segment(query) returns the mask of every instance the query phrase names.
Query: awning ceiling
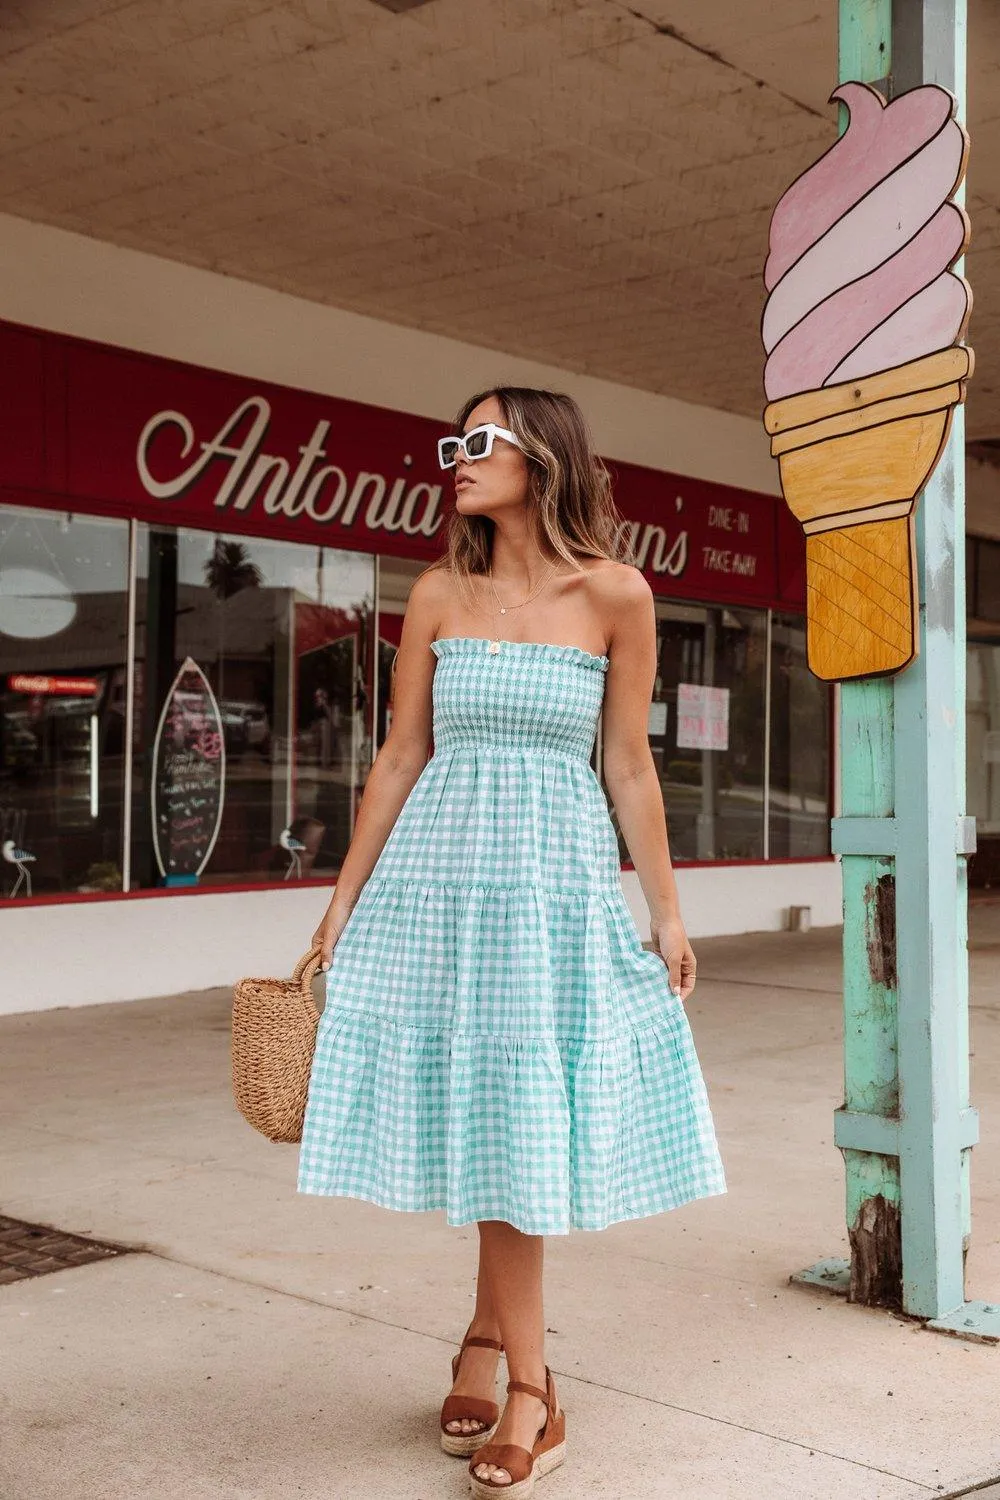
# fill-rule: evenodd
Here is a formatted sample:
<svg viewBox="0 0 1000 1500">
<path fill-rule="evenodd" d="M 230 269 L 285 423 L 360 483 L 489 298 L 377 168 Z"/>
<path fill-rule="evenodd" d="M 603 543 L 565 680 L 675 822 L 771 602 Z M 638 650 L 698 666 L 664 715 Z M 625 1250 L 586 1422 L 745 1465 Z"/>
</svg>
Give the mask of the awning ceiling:
<svg viewBox="0 0 1000 1500">
<path fill-rule="evenodd" d="M 0 210 L 349 309 L 751 416 L 763 406 L 758 328 L 769 214 L 782 189 L 834 138 L 835 0 L 433 0 L 398 14 L 371 0 L 133 0 L 9 0 L 0 13 Z M 989 0 L 971 0 L 969 124 L 973 141 L 967 199 L 975 233 L 966 268 L 976 296 L 970 337 L 980 361 L 969 399 L 969 437 L 1000 437 L 1000 255 L 1000 8 Z"/>
</svg>

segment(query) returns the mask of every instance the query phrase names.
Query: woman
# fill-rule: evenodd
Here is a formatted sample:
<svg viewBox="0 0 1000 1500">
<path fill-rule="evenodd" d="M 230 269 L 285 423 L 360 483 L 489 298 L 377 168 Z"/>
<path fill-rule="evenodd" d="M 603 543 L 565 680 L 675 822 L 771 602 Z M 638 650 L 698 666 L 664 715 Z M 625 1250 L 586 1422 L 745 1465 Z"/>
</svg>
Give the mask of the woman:
<svg viewBox="0 0 1000 1500">
<path fill-rule="evenodd" d="M 695 959 L 685 933 L 668 851 L 663 801 L 645 727 L 657 662 L 654 610 L 650 586 L 625 556 L 622 523 L 576 402 L 551 392 L 502 387 L 470 399 L 438 454 L 456 480 L 446 555 L 417 578 L 411 590 L 399 647 L 391 729 L 368 778 L 352 841 L 327 912 L 314 937 L 328 974 L 328 999 L 318 1034 L 300 1157 L 300 1191 L 355 1196 L 403 1210 L 446 1209 L 448 1224 L 478 1223 L 479 1268 L 475 1314 L 452 1366 L 453 1385 L 440 1414 L 444 1451 L 469 1457 L 470 1487 L 481 1498 L 505 1490 L 520 1500 L 565 1454 L 565 1421 L 545 1359 L 542 1283 L 543 1237 L 656 1213 L 727 1190 L 705 1089 L 683 1005 L 695 984 Z M 652 951 L 644 949 L 623 895 L 615 831 L 590 759 L 603 707 L 603 772 L 651 914 Z M 503 1348 L 510 1378 L 502 1416 L 494 1399 L 497 1356 Z"/>
</svg>

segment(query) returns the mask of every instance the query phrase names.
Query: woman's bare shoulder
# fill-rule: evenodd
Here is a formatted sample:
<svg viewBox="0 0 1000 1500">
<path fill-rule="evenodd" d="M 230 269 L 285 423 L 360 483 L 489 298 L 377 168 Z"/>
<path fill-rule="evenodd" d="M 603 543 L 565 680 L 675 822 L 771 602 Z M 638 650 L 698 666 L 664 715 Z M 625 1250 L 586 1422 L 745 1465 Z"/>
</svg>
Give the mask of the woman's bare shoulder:
<svg viewBox="0 0 1000 1500">
<path fill-rule="evenodd" d="M 635 565 L 610 559 L 593 559 L 589 570 L 588 586 L 592 589 L 595 601 L 612 612 L 623 609 L 642 608 L 652 596 L 651 587 L 641 571 Z"/>
<path fill-rule="evenodd" d="M 451 569 L 440 563 L 433 563 L 424 568 L 416 577 L 410 587 L 408 598 L 408 607 L 421 612 L 428 610 L 434 611 L 450 597 L 453 587 Z"/>
</svg>

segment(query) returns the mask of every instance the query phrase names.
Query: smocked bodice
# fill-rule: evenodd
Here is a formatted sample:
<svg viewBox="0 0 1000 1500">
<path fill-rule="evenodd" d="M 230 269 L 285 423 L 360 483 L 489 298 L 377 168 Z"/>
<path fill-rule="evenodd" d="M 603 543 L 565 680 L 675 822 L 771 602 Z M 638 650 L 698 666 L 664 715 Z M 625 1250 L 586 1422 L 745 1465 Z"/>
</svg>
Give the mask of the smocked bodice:
<svg viewBox="0 0 1000 1500">
<path fill-rule="evenodd" d="M 481 750 L 511 749 L 565 754 L 590 760 L 602 704 L 608 659 L 573 645 L 501 641 L 499 651 L 491 655 L 488 640 L 461 636 L 439 638 L 431 646 L 439 660 L 433 683 L 433 730 L 435 753 L 466 748 Z"/>
<path fill-rule="evenodd" d="M 503 641 L 497 654 L 490 653 L 487 639 L 442 636 L 431 644 L 438 659 L 433 680 L 433 755 L 428 759 L 368 881 L 378 882 L 390 868 L 394 879 L 495 888 L 499 885 L 569 891 L 589 890 L 618 878 L 619 854 L 605 799 L 591 762 L 609 660 L 578 647 Z"/>
</svg>

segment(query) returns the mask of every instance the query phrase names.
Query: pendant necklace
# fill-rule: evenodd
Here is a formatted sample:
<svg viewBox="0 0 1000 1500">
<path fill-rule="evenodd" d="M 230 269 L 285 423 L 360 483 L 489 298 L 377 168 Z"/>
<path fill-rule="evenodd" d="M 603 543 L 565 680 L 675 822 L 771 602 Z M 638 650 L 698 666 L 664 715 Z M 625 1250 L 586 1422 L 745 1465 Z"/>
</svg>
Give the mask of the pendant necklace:
<svg viewBox="0 0 1000 1500">
<path fill-rule="evenodd" d="M 541 582 L 527 599 L 516 605 L 504 606 L 499 599 L 493 582 L 492 567 L 488 571 L 488 575 L 492 592 L 498 606 L 500 615 L 506 615 L 509 610 L 516 610 L 522 608 L 534 598 L 535 598 L 548 581 L 556 566 L 553 561 Z M 501 639 L 498 632 L 497 637 L 489 641 L 488 650 L 490 654 L 498 654 L 501 648 Z"/>
</svg>

